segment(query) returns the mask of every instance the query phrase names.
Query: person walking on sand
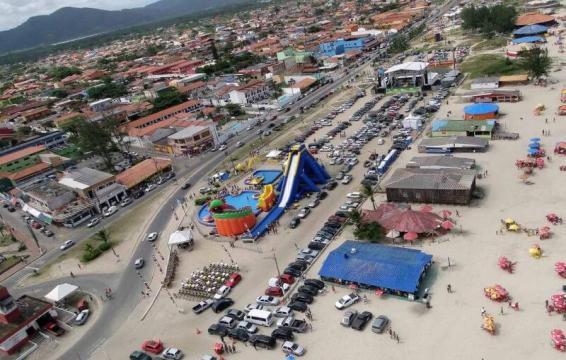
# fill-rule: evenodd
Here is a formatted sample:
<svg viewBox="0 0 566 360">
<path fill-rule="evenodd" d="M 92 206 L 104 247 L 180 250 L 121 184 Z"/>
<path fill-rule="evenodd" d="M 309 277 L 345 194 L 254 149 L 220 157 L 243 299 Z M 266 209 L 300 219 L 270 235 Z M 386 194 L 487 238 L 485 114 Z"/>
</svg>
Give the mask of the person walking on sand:
<svg viewBox="0 0 566 360">
<path fill-rule="evenodd" d="M 451 284 L 448 284 L 447 287 L 447 291 L 448 293 L 452 293 L 452 289 Z"/>
<path fill-rule="evenodd" d="M 482 317 L 486 315 L 486 309 L 483 307 L 481 307 L 481 315 Z"/>
</svg>

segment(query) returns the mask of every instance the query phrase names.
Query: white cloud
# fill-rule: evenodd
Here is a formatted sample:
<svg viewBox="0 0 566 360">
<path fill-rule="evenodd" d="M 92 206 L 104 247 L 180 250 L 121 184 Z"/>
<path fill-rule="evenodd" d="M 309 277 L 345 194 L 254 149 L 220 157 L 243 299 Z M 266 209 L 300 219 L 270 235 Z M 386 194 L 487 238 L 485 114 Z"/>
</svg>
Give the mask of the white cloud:
<svg viewBox="0 0 566 360">
<path fill-rule="evenodd" d="M 87 7 L 112 10 L 144 6 L 157 0 L 0 0 L 0 30 L 5 30 L 15 27 L 24 22 L 30 17 L 38 15 L 44 15 L 49 14 L 62 7 L 72 6 L 73 7 Z"/>
</svg>

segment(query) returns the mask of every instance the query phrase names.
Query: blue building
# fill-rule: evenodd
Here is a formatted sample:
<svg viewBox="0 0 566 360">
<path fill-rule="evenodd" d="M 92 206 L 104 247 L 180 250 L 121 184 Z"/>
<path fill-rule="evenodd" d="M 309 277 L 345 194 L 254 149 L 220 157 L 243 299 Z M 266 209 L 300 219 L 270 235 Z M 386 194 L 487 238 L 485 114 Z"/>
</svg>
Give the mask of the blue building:
<svg viewBox="0 0 566 360">
<path fill-rule="evenodd" d="M 363 51 L 374 46 L 378 46 L 378 42 L 375 38 L 368 36 L 364 37 L 350 38 L 338 39 L 334 41 L 323 43 L 319 45 L 318 54 L 321 56 L 330 56 L 328 57 L 339 55 L 353 51 Z"/>
<path fill-rule="evenodd" d="M 380 289 L 386 292 L 402 296 L 414 297 L 418 292 L 428 269 L 432 263 L 432 256 L 419 250 L 349 240 L 344 242 L 341 246 L 332 251 L 327 257 L 319 272 L 321 279 L 348 285 L 354 284 L 361 288 Z"/>
</svg>

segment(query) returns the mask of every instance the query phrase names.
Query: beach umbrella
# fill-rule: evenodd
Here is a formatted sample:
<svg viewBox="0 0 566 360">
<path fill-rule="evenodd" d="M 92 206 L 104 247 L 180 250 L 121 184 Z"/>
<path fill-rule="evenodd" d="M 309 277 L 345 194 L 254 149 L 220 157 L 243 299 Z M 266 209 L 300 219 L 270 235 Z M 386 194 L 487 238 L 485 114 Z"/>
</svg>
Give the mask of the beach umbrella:
<svg viewBox="0 0 566 360">
<path fill-rule="evenodd" d="M 358 285 L 354 284 L 350 284 L 348 287 L 353 290 L 354 290 L 358 289 Z"/>
<path fill-rule="evenodd" d="M 387 238 L 396 238 L 400 236 L 400 233 L 396 230 L 393 230 L 389 231 L 386 235 Z"/>
<path fill-rule="evenodd" d="M 408 241 L 413 241 L 417 239 L 418 238 L 418 234 L 415 232 L 408 232 L 404 234 L 403 238 Z"/>
<path fill-rule="evenodd" d="M 430 212 L 434 209 L 433 208 L 432 206 L 427 204 L 428 205 L 423 205 L 420 210 L 426 212 Z"/>
<path fill-rule="evenodd" d="M 513 219 L 509 218 L 508 217 L 505 221 L 506 224 L 513 224 L 515 221 Z"/>
<path fill-rule="evenodd" d="M 446 230 L 450 230 L 454 228 L 454 226 L 455 226 L 453 222 L 446 220 L 441 223 L 441 227 Z"/>
<path fill-rule="evenodd" d="M 516 224 L 512 224 L 509 226 L 509 230 L 511 230 L 515 231 L 519 230 L 519 226 Z"/>
<path fill-rule="evenodd" d="M 394 212 L 391 214 L 386 214 L 379 220 L 379 224 L 384 228 L 388 230 L 396 230 L 400 232 L 410 232 L 423 233 L 431 231 L 437 228 L 443 220 L 438 215 L 431 212 L 414 211 L 409 209 L 404 211 Z"/>
<path fill-rule="evenodd" d="M 534 137 L 530 139 L 530 141 L 535 142 L 539 142 L 542 140 L 538 137 Z"/>
<path fill-rule="evenodd" d="M 452 212 L 448 210 L 442 210 L 441 213 L 442 218 L 445 219 L 449 218 L 452 214 Z"/>
</svg>

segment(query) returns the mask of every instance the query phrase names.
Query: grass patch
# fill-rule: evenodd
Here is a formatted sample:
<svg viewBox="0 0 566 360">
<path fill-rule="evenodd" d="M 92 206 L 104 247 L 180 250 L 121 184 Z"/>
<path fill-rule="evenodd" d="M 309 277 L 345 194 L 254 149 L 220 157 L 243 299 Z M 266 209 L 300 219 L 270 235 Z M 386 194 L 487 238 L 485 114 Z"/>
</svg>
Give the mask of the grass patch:
<svg viewBox="0 0 566 360">
<path fill-rule="evenodd" d="M 20 258 L 18 257 L 13 256 L 8 258 L 1 263 L 0 264 L 0 274 L 4 273 L 6 271 L 20 262 Z"/>
<path fill-rule="evenodd" d="M 8 234 L 9 235 L 4 235 L 0 236 L 0 247 L 3 247 L 8 246 L 14 243 L 15 241 L 15 240 L 12 236 Z"/>
<path fill-rule="evenodd" d="M 495 54 L 483 54 L 475 56 L 469 58 L 461 64 L 461 71 L 469 74 L 469 78 L 476 78 L 484 76 L 505 75 L 513 75 L 525 72 L 516 61 L 512 61 L 501 55 Z"/>
<path fill-rule="evenodd" d="M 502 37 L 495 37 L 491 39 L 486 39 L 474 47 L 474 50 L 478 51 L 481 50 L 492 50 L 497 49 L 503 47 L 507 45 L 507 39 L 506 39 Z"/>
</svg>

